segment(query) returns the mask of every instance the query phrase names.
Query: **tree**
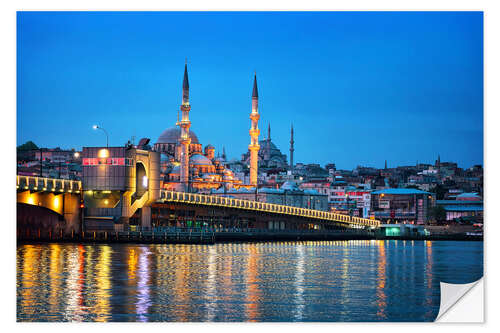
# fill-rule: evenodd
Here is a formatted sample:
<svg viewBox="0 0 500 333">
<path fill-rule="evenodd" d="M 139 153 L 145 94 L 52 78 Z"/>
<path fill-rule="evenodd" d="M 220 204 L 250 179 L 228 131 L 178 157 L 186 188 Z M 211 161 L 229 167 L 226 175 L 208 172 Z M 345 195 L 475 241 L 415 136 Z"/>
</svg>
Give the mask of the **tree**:
<svg viewBox="0 0 500 333">
<path fill-rule="evenodd" d="M 25 151 L 34 150 L 38 149 L 38 147 L 35 143 L 31 141 L 27 141 L 27 142 L 17 147 L 17 151 Z"/>
<path fill-rule="evenodd" d="M 431 217 L 437 222 L 446 220 L 446 211 L 443 206 L 435 205 L 437 206 L 432 207 L 430 213 Z"/>
<path fill-rule="evenodd" d="M 437 184 L 437 185 L 428 191 L 435 193 L 436 193 L 436 200 L 442 200 L 444 199 L 444 195 L 448 192 L 447 191 L 441 184 Z"/>
</svg>

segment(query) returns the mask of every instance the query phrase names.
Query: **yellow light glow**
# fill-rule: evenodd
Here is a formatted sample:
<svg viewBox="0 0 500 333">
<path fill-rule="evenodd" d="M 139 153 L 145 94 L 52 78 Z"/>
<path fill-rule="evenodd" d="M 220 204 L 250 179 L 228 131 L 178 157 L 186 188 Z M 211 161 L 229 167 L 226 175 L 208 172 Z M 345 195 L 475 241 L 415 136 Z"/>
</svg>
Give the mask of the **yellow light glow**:
<svg viewBox="0 0 500 333">
<path fill-rule="evenodd" d="M 31 196 L 29 196 L 28 200 L 28 204 L 34 205 L 34 198 Z"/>
<path fill-rule="evenodd" d="M 110 200 L 105 199 L 104 202 L 105 205 L 108 205 L 109 201 Z"/>
<path fill-rule="evenodd" d="M 100 151 L 99 149 L 98 156 L 100 158 L 107 158 L 109 155 L 109 151 L 106 149 L 101 149 Z"/>
<path fill-rule="evenodd" d="M 59 198 L 57 197 L 55 197 L 53 203 L 55 208 L 58 208 L 59 206 Z"/>
</svg>

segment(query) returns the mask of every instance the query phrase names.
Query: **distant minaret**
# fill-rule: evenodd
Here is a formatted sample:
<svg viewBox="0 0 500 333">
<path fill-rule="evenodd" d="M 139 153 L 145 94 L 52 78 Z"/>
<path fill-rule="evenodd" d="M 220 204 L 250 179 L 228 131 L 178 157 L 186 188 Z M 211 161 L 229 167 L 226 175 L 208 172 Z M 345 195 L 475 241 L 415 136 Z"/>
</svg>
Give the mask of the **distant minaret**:
<svg viewBox="0 0 500 333">
<path fill-rule="evenodd" d="M 264 159 L 267 161 L 269 161 L 271 157 L 271 132 L 270 121 L 268 124 L 268 134 L 266 144 L 266 152 L 264 155 Z"/>
<path fill-rule="evenodd" d="M 385 165 L 384 169 L 387 169 L 387 160 L 385 160 Z"/>
<path fill-rule="evenodd" d="M 258 162 L 258 153 L 260 148 L 258 138 L 260 131 L 258 128 L 258 121 L 260 117 L 258 110 L 258 92 L 256 78 L 256 73 L 254 76 L 254 80 L 252 96 L 252 110 L 250 115 L 251 123 L 251 128 L 249 132 L 251 138 L 251 142 L 248 148 L 250 152 L 250 184 L 257 186 Z"/>
<path fill-rule="evenodd" d="M 223 145 L 222 154 L 222 158 L 225 162 L 226 160 L 226 155 L 225 148 Z"/>
<path fill-rule="evenodd" d="M 291 126 L 291 132 L 290 149 L 290 169 L 293 173 L 294 164 L 293 162 L 294 146 L 294 142 L 293 133 L 294 135 L 293 127 L 293 123 Z"/>
<path fill-rule="evenodd" d="M 187 67 L 187 58 L 186 60 L 185 69 L 184 73 L 183 86 L 182 103 L 180 109 L 182 113 L 181 120 L 179 124 L 181 128 L 181 136 L 179 142 L 181 144 L 180 169 L 180 180 L 183 186 L 183 190 L 186 191 L 188 190 L 189 173 L 189 148 L 191 141 L 189 134 L 189 130 L 191 125 L 189 118 L 189 114 L 191 107 L 189 101 L 189 87 Z"/>
</svg>

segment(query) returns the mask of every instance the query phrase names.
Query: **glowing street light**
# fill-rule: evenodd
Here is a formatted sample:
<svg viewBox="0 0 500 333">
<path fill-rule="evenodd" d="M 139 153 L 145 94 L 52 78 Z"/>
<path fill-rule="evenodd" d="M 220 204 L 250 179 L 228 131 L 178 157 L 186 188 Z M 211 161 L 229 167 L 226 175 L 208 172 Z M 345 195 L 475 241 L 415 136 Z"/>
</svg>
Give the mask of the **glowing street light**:
<svg viewBox="0 0 500 333">
<path fill-rule="evenodd" d="M 106 147 L 109 147 L 109 143 L 108 145 L 109 139 L 108 134 L 106 130 L 104 128 L 100 127 L 97 125 L 93 125 L 93 129 L 95 130 L 99 129 L 103 131 L 104 131 L 104 132 L 106 135 L 106 143 L 107 141 Z"/>
</svg>

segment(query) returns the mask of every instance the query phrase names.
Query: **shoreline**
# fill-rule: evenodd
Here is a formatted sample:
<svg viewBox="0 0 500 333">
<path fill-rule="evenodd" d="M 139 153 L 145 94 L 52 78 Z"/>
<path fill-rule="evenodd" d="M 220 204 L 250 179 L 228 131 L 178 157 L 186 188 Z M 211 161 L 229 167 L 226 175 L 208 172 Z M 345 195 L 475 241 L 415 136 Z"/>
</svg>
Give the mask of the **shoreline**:
<svg viewBox="0 0 500 333">
<path fill-rule="evenodd" d="M 313 233 L 261 233 L 243 232 L 237 233 L 233 232 L 209 233 L 190 233 L 164 234 L 156 235 L 144 232 L 145 233 L 91 233 L 68 236 L 56 237 L 17 237 L 17 244 L 42 243 L 70 243 L 99 244 L 105 243 L 140 244 L 214 244 L 218 243 L 263 242 L 296 241 L 337 241 L 360 240 L 390 240 L 433 241 L 485 241 L 483 236 L 459 234 L 450 234 L 419 236 L 381 236 L 372 234 L 360 233 L 323 233 L 319 234 Z"/>
</svg>

